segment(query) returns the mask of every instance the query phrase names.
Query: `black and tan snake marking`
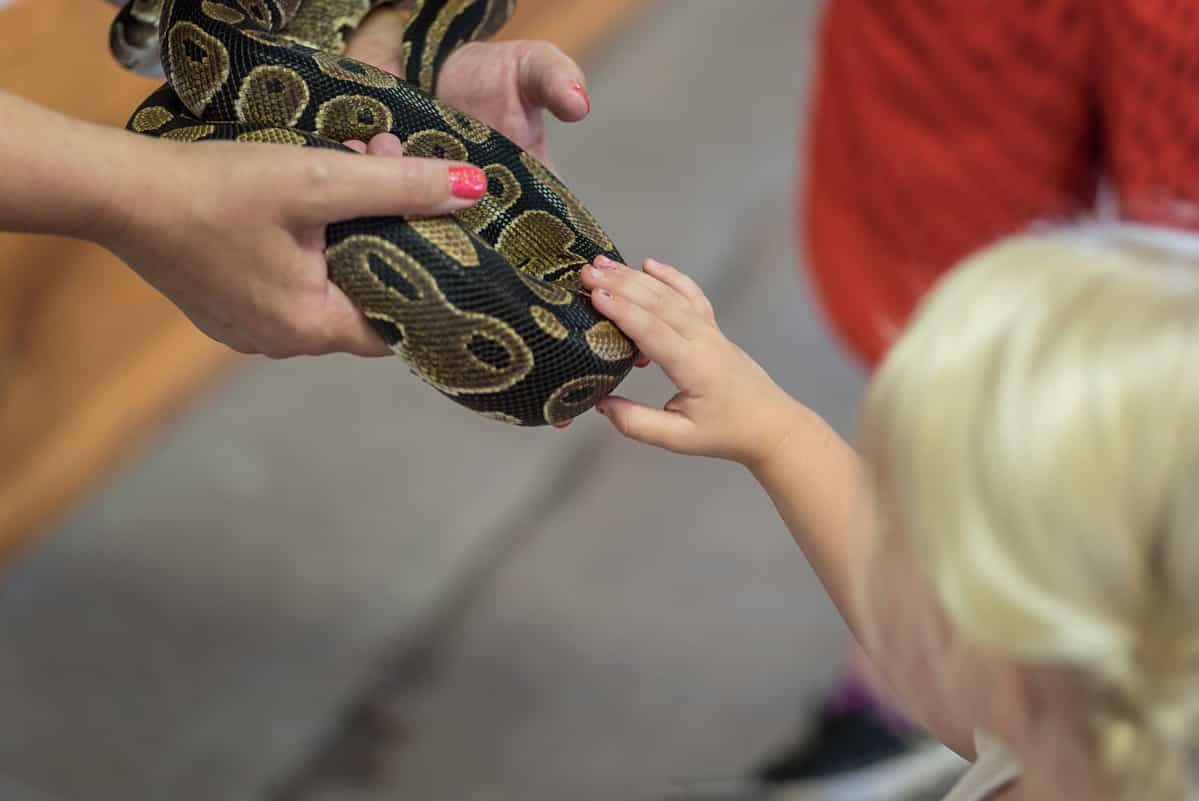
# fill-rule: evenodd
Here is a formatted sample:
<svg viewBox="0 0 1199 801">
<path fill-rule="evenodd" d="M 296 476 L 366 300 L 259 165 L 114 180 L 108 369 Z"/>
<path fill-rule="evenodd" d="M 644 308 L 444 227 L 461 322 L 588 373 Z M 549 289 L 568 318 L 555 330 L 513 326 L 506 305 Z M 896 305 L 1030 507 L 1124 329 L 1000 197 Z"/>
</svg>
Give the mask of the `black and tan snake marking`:
<svg viewBox="0 0 1199 801">
<path fill-rule="evenodd" d="M 355 219 L 328 225 L 326 254 L 330 278 L 354 301 L 388 343 L 422 379 L 452 399 L 486 417 L 526 426 L 563 422 L 589 409 L 628 374 L 636 355 L 633 343 L 593 309 L 579 282 L 579 270 L 600 254 L 623 261 L 608 235 L 570 191 L 534 157 L 485 124 L 431 97 L 440 67 L 459 44 L 494 34 L 510 16 L 514 0 L 415 0 L 402 41 L 405 68 L 402 79 L 341 55 L 347 36 L 379 0 L 132 0 L 120 12 L 109 35 L 114 55 L 129 68 L 152 75 L 158 61 L 168 81 L 136 109 L 127 126 L 138 133 L 183 141 L 238 140 L 346 150 L 341 142 L 391 131 L 401 139 L 407 154 L 467 161 L 482 168 L 488 176 L 488 193 L 477 205 L 448 217 L 409 220 L 399 217 Z"/>
</svg>

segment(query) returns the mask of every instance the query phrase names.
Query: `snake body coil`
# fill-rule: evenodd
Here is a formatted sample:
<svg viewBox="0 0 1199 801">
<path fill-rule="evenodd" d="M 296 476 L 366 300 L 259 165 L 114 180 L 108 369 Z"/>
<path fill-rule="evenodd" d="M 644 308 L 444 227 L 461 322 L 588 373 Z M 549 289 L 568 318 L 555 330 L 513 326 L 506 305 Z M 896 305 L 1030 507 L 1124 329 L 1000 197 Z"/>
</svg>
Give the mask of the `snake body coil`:
<svg viewBox="0 0 1199 801">
<path fill-rule="evenodd" d="M 482 122 L 431 97 L 440 66 L 459 44 L 491 35 L 507 20 L 514 4 L 508 0 L 416 0 L 402 41 L 404 79 L 340 55 L 346 37 L 379 0 L 132 0 L 119 13 L 110 37 L 116 58 L 133 70 L 153 71 L 147 50 L 158 50 L 167 82 L 136 109 L 127 127 L 142 134 L 186 141 L 221 139 L 343 149 L 341 142 L 391 131 L 402 140 L 406 154 L 460 160 L 480 166 L 488 177 L 488 192 L 477 205 L 448 217 L 412 219 L 396 217 L 354 219 L 328 225 L 326 255 L 330 276 L 419 377 L 455 401 L 487 417 L 526 426 L 563 422 L 590 408 L 628 374 L 636 355 L 633 344 L 593 308 L 579 281 L 579 270 L 600 254 L 623 261 L 608 235 L 561 181 L 528 153 Z"/>
</svg>

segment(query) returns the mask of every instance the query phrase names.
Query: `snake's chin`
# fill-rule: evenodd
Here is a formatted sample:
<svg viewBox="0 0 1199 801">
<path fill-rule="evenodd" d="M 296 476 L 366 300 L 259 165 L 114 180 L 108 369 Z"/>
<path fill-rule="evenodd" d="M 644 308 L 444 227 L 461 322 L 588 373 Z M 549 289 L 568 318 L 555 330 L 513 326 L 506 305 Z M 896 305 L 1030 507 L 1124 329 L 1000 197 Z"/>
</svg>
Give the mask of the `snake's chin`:
<svg viewBox="0 0 1199 801">
<path fill-rule="evenodd" d="M 125 68 L 145 77 L 162 79 L 164 75 L 159 52 L 159 40 L 156 33 L 151 33 L 135 44 L 130 43 L 130 34 L 136 38 L 137 31 L 126 31 L 124 25 L 119 22 L 110 27 L 110 49 L 115 59 Z M 149 26 L 143 26 L 152 30 Z"/>
</svg>

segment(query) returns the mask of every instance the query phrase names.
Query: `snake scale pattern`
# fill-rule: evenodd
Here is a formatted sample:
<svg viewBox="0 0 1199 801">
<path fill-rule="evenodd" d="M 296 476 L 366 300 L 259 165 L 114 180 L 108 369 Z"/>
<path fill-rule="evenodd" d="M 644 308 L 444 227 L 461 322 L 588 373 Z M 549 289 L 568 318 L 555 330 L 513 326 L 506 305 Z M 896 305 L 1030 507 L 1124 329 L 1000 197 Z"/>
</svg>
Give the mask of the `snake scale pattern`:
<svg viewBox="0 0 1199 801">
<path fill-rule="evenodd" d="M 451 216 L 434 218 L 359 218 L 328 225 L 326 254 L 330 279 L 346 293 L 414 373 L 448 397 L 486 417 L 528 427 L 565 422 L 592 407 L 627 375 L 636 359 L 635 345 L 593 308 L 579 281 L 579 270 L 600 254 L 623 261 L 608 235 L 562 182 L 535 158 L 489 126 L 432 98 L 440 67 L 458 45 L 494 34 L 512 14 L 514 0 L 417 0 L 406 4 L 410 11 L 402 43 L 404 71 L 402 78 L 341 55 L 347 37 L 380 0 L 132 0 L 121 9 L 109 33 L 113 53 L 125 67 L 147 74 L 164 74 L 167 81 L 135 110 L 127 126 L 137 133 L 182 141 L 235 140 L 348 150 L 339 143 L 390 131 L 400 138 L 407 154 L 467 161 L 485 170 L 489 191 L 477 205 Z"/>
</svg>

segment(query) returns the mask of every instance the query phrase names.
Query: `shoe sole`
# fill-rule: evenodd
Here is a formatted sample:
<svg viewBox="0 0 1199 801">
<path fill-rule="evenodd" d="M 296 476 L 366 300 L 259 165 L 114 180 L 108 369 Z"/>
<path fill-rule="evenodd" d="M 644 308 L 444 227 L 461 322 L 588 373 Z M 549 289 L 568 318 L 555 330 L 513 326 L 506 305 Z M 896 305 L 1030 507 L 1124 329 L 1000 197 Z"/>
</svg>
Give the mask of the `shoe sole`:
<svg viewBox="0 0 1199 801">
<path fill-rule="evenodd" d="M 916 748 L 908 754 L 890 759 L 881 764 L 855 770 L 844 775 L 781 785 L 761 794 L 767 801 L 906 801 L 936 791 L 947 792 L 968 767 L 968 762 L 940 743 L 931 743 Z"/>
</svg>

